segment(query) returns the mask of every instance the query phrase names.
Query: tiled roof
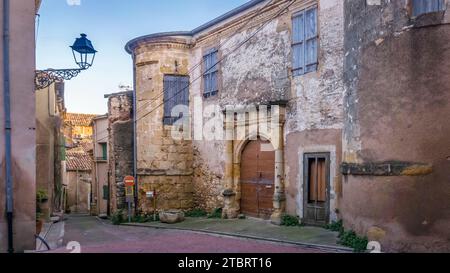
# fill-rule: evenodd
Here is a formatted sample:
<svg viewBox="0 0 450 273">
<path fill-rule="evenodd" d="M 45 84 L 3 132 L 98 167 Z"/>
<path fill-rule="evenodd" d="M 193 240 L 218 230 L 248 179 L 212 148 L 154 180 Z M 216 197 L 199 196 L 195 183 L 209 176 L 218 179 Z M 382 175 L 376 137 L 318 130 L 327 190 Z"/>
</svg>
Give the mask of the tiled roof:
<svg viewBox="0 0 450 273">
<path fill-rule="evenodd" d="M 66 155 L 66 167 L 67 171 L 91 171 L 92 169 L 93 164 L 92 159 L 88 153 L 82 148 L 84 147 L 79 147 L 67 150 Z"/>
<path fill-rule="evenodd" d="M 91 152 L 93 152 L 93 147 L 94 149 L 93 145 L 92 140 L 88 140 L 84 139 L 79 145 L 83 150 L 85 152 L 88 154 Z"/>
<path fill-rule="evenodd" d="M 65 122 L 67 122 L 75 126 L 83 126 L 87 127 L 91 126 L 92 120 L 98 115 L 87 114 L 71 113 L 67 113 L 65 118 Z"/>
</svg>

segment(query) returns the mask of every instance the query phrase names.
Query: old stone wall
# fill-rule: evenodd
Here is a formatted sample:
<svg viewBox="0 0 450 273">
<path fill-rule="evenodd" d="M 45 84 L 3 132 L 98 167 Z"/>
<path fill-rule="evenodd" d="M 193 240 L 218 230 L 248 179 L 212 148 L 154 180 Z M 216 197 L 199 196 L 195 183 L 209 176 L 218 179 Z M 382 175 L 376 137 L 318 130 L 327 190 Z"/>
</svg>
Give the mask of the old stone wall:
<svg viewBox="0 0 450 273">
<path fill-rule="evenodd" d="M 90 210 L 91 180 L 91 173 L 82 171 L 78 172 L 74 171 L 69 171 L 66 173 L 68 184 L 67 191 L 66 212 L 67 210 L 71 213 L 89 214 Z"/>
<path fill-rule="evenodd" d="M 191 92 L 193 97 L 201 101 L 201 106 L 206 113 L 203 122 L 205 124 L 218 117 L 223 109 L 228 106 L 266 105 L 287 99 L 290 91 L 289 70 L 290 57 L 289 50 L 290 46 L 288 26 L 290 21 L 287 15 L 272 20 L 279 11 L 272 4 L 256 16 L 255 10 L 227 24 L 200 35 L 193 50 L 191 67 L 200 63 L 205 52 L 212 48 L 217 48 L 220 62 L 218 83 L 219 89 L 218 95 L 205 99 L 203 97 L 204 80 L 199 80 L 193 83 Z M 218 134 L 217 138 L 210 130 L 215 128 L 207 125 L 199 139 L 195 139 L 194 143 L 196 150 L 194 159 L 195 173 L 194 179 L 195 199 L 197 206 L 210 210 L 224 205 L 222 194 L 226 187 L 225 182 L 225 142 Z M 200 77 L 205 66 L 203 65 L 191 72 L 194 78 Z M 280 1 L 280 7 L 286 7 L 286 2 Z M 196 105 L 191 105 L 192 111 L 196 110 Z M 219 121 L 217 126 L 222 126 L 223 121 Z M 217 128 L 217 132 L 223 128 Z M 250 37 L 254 37 L 246 42 Z"/>
<path fill-rule="evenodd" d="M 138 165 L 141 184 L 148 184 L 147 189 L 155 187 L 169 170 L 181 171 L 177 166 L 179 162 L 170 160 L 170 154 L 179 149 L 167 140 L 166 128 L 162 129 L 162 107 L 155 107 L 163 102 L 160 93 L 163 89 L 162 80 L 164 74 L 189 75 L 191 80 L 190 93 L 190 113 L 203 112 L 207 114 L 202 119 L 205 124 L 217 117 L 226 106 L 287 104 L 286 124 L 284 131 L 286 157 L 293 160 L 285 163 L 286 171 L 298 169 L 300 155 L 298 145 L 306 134 L 299 134 L 313 129 L 320 136 L 320 130 L 333 137 L 318 137 L 314 145 L 324 147 L 331 147 L 333 151 L 340 151 L 339 143 L 343 119 L 343 11 L 342 1 L 332 0 L 324 1 L 297 1 L 281 14 L 278 13 L 292 2 L 286 1 L 276 1 L 266 6 L 262 5 L 192 37 L 168 36 L 149 38 L 137 43 L 133 53 L 136 67 L 138 115 L 143 117 L 138 122 Z M 222 127 L 224 121 L 218 120 L 217 125 L 200 127 L 191 132 L 192 142 L 186 145 L 190 147 L 187 168 L 182 170 L 193 182 L 187 188 L 193 191 L 193 205 L 209 210 L 223 206 L 223 197 L 221 193 L 225 190 L 226 141 L 220 135 L 211 137 L 211 131 L 219 131 L 216 126 Z M 320 36 L 319 67 L 317 72 L 294 78 L 291 71 L 291 42 L 292 14 L 317 4 L 319 11 L 319 30 Z M 203 99 L 204 82 L 201 77 L 204 70 L 203 55 L 212 48 L 218 49 L 219 71 L 218 82 L 219 90 L 218 95 Z M 289 192 L 287 196 L 291 214 L 297 214 L 296 207 L 301 180 L 295 172 L 288 173 L 281 178 Z M 145 188 L 140 190 L 141 200 L 145 195 Z M 338 166 L 333 171 L 333 176 L 338 176 Z M 149 201 L 142 207 L 149 207 Z M 327 130 L 335 130 L 330 135 Z M 197 118 L 193 116 L 191 123 Z"/>
<path fill-rule="evenodd" d="M 137 112 L 137 164 L 139 184 L 139 199 L 140 209 L 145 213 L 153 210 L 152 200 L 147 200 L 146 192 L 156 190 L 157 194 L 157 209 L 181 209 L 188 210 L 193 207 L 193 187 L 192 183 L 193 167 L 193 155 L 192 140 L 177 139 L 172 136 L 172 130 L 174 126 L 163 125 L 164 107 L 164 75 L 172 75 L 189 76 L 188 70 L 190 45 L 189 40 L 182 37 L 174 37 L 169 39 L 157 40 L 137 48 L 135 53 L 136 77 Z"/>
<path fill-rule="evenodd" d="M 416 18 L 411 18 L 411 1 L 382 1 L 382 5 L 367 6 L 365 2 L 347 0 L 345 4 L 345 51 L 345 79 L 346 95 L 345 100 L 344 161 L 362 166 L 408 166 L 397 172 L 384 172 L 380 168 L 376 174 L 367 172 L 359 175 L 346 174 L 343 189 L 343 216 L 346 227 L 354 229 L 359 233 L 372 236 L 376 233 L 384 251 L 418 252 L 449 251 L 450 241 L 450 187 L 448 181 L 450 174 L 449 151 L 450 143 L 448 137 L 450 130 L 447 118 L 450 113 L 450 66 L 446 61 L 450 56 L 448 47 L 450 34 L 450 6 L 447 2 L 447 11 L 425 14 Z"/>
<path fill-rule="evenodd" d="M 112 212 L 117 210 L 126 208 L 124 178 L 129 175 L 133 176 L 134 172 L 134 153 L 133 102 L 133 93 L 130 91 L 105 96 L 108 98 L 108 119 L 109 124 L 108 128 L 109 132 L 109 148 L 109 166 L 111 186 L 110 203 Z"/>
</svg>

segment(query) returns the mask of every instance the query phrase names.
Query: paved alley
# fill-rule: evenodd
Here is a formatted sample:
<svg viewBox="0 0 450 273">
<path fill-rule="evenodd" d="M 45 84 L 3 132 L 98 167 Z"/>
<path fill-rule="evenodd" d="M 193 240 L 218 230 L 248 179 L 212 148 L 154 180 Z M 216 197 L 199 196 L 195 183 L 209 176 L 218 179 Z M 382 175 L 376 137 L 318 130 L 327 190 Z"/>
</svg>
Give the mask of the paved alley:
<svg viewBox="0 0 450 273">
<path fill-rule="evenodd" d="M 65 226 L 64 246 L 70 246 L 51 251 L 54 253 L 67 253 L 78 250 L 82 253 L 312 253 L 310 252 L 318 253 L 324 251 L 299 246 L 267 242 L 238 238 L 211 235 L 185 231 L 165 230 L 142 227 L 118 226 L 114 226 L 108 221 L 100 220 L 94 217 L 84 216 L 69 216 Z M 80 248 L 77 250 L 78 242 Z"/>
</svg>

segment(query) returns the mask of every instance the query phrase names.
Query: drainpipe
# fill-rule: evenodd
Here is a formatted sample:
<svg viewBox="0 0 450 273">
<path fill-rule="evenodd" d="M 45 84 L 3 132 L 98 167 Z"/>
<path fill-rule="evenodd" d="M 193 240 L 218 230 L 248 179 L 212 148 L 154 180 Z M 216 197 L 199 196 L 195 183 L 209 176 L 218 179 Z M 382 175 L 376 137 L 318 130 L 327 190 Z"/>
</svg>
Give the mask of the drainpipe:
<svg viewBox="0 0 450 273">
<path fill-rule="evenodd" d="M 10 21 L 10 0 L 4 0 L 3 3 L 3 63 L 4 79 L 3 86 L 4 96 L 3 98 L 4 102 L 5 124 L 5 149 L 6 173 L 5 171 L 6 179 L 6 211 L 7 221 L 8 243 L 8 253 L 14 253 L 13 242 L 13 183 L 11 167 L 12 163 L 11 154 L 11 116 L 10 93 Z"/>
<path fill-rule="evenodd" d="M 133 75 L 133 151 L 133 165 L 134 169 L 135 187 L 135 214 L 137 214 L 138 210 L 138 189 L 139 189 L 138 185 L 139 181 L 138 182 L 137 165 L 137 101 L 136 80 L 136 70 L 135 61 L 136 59 L 134 51 L 132 55 Z"/>
</svg>

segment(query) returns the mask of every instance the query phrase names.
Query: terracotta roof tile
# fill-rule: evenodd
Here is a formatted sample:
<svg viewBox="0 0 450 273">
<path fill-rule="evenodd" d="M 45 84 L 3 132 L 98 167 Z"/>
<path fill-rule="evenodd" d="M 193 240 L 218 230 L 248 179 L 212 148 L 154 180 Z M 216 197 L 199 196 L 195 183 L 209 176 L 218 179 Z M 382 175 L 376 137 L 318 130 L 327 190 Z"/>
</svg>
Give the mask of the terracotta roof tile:
<svg viewBox="0 0 450 273">
<path fill-rule="evenodd" d="M 83 148 L 84 147 L 79 147 L 67 150 L 66 155 L 66 167 L 67 171 L 91 171 L 92 169 L 93 164 L 92 159 L 89 155 Z"/>
<path fill-rule="evenodd" d="M 97 115 L 88 114 L 70 113 L 66 113 L 65 122 L 67 122 L 75 126 L 83 126 L 87 127 L 91 126 L 92 121 Z"/>
</svg>

